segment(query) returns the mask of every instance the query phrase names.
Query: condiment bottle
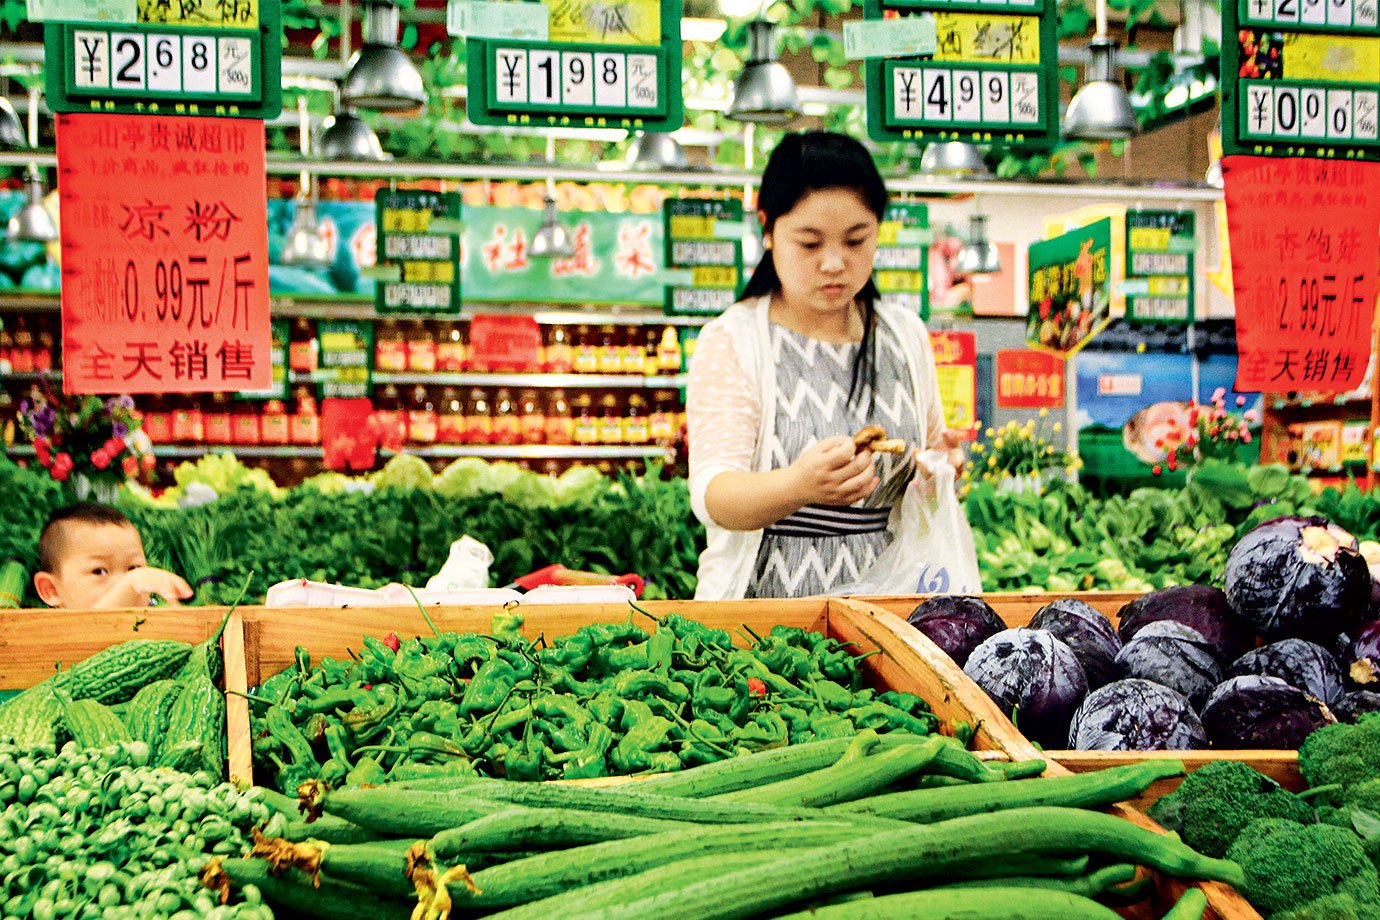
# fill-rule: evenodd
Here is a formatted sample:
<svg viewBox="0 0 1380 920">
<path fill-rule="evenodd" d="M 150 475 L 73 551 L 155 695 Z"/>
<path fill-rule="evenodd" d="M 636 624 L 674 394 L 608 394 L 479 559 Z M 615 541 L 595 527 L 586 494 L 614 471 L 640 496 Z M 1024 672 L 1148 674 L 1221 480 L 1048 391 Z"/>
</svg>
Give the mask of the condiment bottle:
<svg viewBox="0 0 1380 920">
<path fill-rule="evenodd" d="M 198 402 L 190 401 L 177 406 L 172 410 L 171 435 L 174 442 L 199 444 L 204 442 L 204 431 L 202 410 Z"/>
<path fill-rule="evenodd" d="M 629 395 L 627 402 L 627 410 L 623 418 L 622 439 L 624 443 L 638 445 L 647 443 L 650 436 L 647 400 L 641 393 L 635 392 Z"/>
<path fill-rule="evenodd" d="M 10 360 L 12 373 L 31 373 L 35 370 L 33 352 L 33 335 L 26 317 L 20 315 L 15 322 L 10 351 Z"/>
<path fill-rule="evenodd" d="M 275 399 L 265 402 L 261 420 L 262 443 L 266 445 L 285 445 L 289 443 L 288 420 L 285 404 L 280 400 Z"/>
<path fill-rule="evenodd" d="M 668 325 L 662 332 L 658 348 L 658 372 L 665 375 L 678 374 L 681 368 L 682 356 L 681 348 L 676 328 Z"/>
<path fill-rule="evenodd" d="M 417 320 L 411 323 L 406 333 L 407 345 L 407 371 L 415 373 L 434 373 L 437 368 L 437 344 L 435 335 L 425 321 Z"/>
<path fill-rule="evenodd" d="M 625 332 L 621 349 L 621 371 L 626 374 L 644 375 L 646 371 L 646 354 L 644 345 L 639 329 L 629 328 Z"/>
<path fill-rule="evenodd" d="M 493 443 L 509 445 L 521 443 L 521 435 L 517 408 L 508 389 L 499 387 L 494 396 L 493 403 Z"/>
<path fill-rule="evenodd" d="M 436 370 L 447 373 L 459 373 L 464 371 L 467 363 L 467 331 L 462 323 L 456 323 L 449 326 L 443 333 L 436 345 Z"/>
<path fill-rule="evenodd" d="M 167 398 L 161 395 L 155 395 L 148 402 L 143 414 L 142 431 L 156 444 L 167 444 L 172 442 L 172 421 Z"/>
<path fill-rule="evenodd" d="M 545 418 L 545 442 L 554 445 L 568 445 L 574 442 L 575 426 L 571 411 L 571 407 L 563 389 L 554 389 L 549 393 Z"/>
<path fill-rule="evenodd" d="M 39 329 L 35 336 L 32 352 L 33 356 L 33 369 L 37 372 L 44 372 L 52 370 L 54 363 L 54 335 L 52 329 L 45 323 Z"/>
<path fill-rule="evenodd" d="M 435 443 L 437 437 L 438 417 L 435 404 L 425 386 L 419 385 L 413 389 L 407 415 L 408 441 L 418 445 L 430 445 Z"/>
<path fill-rule="evenodd" d="M 598 425 L 598 442 L 606 444 L 618 444 L 622 442 L 623 428 L 623 418 L 618 398 L 613 392 L 607 392 L 600 401 L 601 413 Z"/>
<path fill-rule="evenodd" d="M 597 373 L 599 366 L 599 352 L 588 325 L 579 325 L 576 330 L 574 344 L 573 370 L 577 373 Z"/>
<path fill-rule="evenodd" d="M 546 328 L 544 338 L 543 368 L 546 373 L 567 374 L 573 371 L 575 354 L 568 328 L 561 325 L 554 325 Z"/>
<path fill-rule="evenodd" d="M 644 375 L 654 375 L 660 373 L 660 366 L 659 345 L 662 332 L 655 326 L 647 326 L 639 330 L 638 334 L 641 340 L 644 357 Z"/>
<path fill-rule="evenodd" d="M 320 418 L 314 393 L 309 387 L 301 386 L 294 390 L 295 408 L 289 420 L 289 439 L 292 444 L 303 446 L 321 444 Z"/>
<path fill-rule="evenodd" d="M 306 374 L 314 372 L 318 366 L 319 341 L 310 320 L 299 317 L 294 323 L 289 338 L 289 367 L 292 372 Z"/>
<path fill-rule="evenodd" d="M 386 450 L 397 452 L 401 449 L 406 439 L 407 423 L 400 392 L 395 384 L 387 384 L 376 401 L 373 415 L 379 430 L 379 446 Z"/>
<path fill-rule="evenodd" d="M 483 389 L 475 388 L 470 391 L 466 407 L 466 435 L 465 442 L 469 444 L 486 444 L 491 442 L 493 431 L 493 420 L 491 416 L 491 407 L 488 395 Z"/>
<path fill-rule="evenodd" d="M 237 404 L 231 409 L 231 443 L 240 446 L 250 446 L 259 445 L 262 441 L 262 435 L 257 402 L 244 401 Z"/>
<path fill-rule="evenodd" d="M 408 353 L 407 342 L 400 324 L 395 320 L 386 320 L 378 325 L 375 346 L 375 370 L 384 373 L 400 373 L 406 371 L 408 362 Z"/>
<path fill-rule="evenodd" d="M 464 443 L 466 434 L 465 406 L 457 388 L 447 387 L 442 391 L 440 404 L 438 408 L 438 428 L 437 439 L 438 443 L 451 445 Z"/>
<path fill-rule="evenodd" d="M 669 446 L 677 439 L 679 427 L 676 398 L 672 391 L 662 390 L 655 393 L 649 428 L 650 439 L 661 446 Z"/>
<path fill-rule="evenodd" d="M 605 374 L 617 374 L 622 372 L 622 351 L 617 328 L 612 325 L 600 326 L 598 352 L 598 372 Z"/>
<path fill-rule="evenodd" d="M 573 440 L 575 444 L 586 445 L 598 444 L 599 440 L 599 425 L 594 410 L 593 397 L 588 393 L 582 393 L 575 397 L 573 404 L 574 423 L 573 428 Z"/>
<path fill-rule="evenodd" d="M 545 439 L 546 417 L 536 390 L 525 389 L 520 392 L 518 401 L 521 442 L 528 444 L 541 444 Z"/>
<path fill-rule="evenodd" d="M 222 392 L 212 394 L 210 405 L 203 413 L 203 427 L 206 440 L 209 444 L 227 445 L 232 443 L 232 437 L 230 403 L 228 396 Z"/>
</svg>

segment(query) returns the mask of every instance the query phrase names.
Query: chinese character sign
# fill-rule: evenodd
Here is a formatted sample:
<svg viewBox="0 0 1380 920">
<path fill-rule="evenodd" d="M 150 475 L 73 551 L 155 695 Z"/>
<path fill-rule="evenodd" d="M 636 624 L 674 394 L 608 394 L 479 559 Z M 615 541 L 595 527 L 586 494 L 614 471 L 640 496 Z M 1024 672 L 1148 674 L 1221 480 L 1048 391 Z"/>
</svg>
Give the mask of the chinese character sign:
<svg viewBox="0 0 1380 920">
<path fill-rule="evenodd" d="M 1342 392 L 1358 387 L 1369 359 L 1376 294 L 1377 252 L 1380 248 L 1380 164 L 1349 161 L 1232 156 L 1223 160 L 1239 355 L 1237 391 L 1302 391 Z"/>
<path fill-rule="evenodd" d="M 59 115 L 57 137 L 62 239 L 62 306 L 65 391 L 73 393 L 141 393 L 263 390 L 271 385 L 271 337 L 268 292 L 264 125 L 260 122 L 229 119 L 101 115 Z"/>
<path fill-rule="evenodd" d="M 1027 338 L 1031 346 L 1067 356 L 1077 352 L 1110 322 L 1112 285 L 1110 272 L 1112 221 L 1105 218 L 1053 238 L 1032 244 L 1029 249 L 1029 315 L 1027 321 Z"/>
<path fill-rule="evenodd" d="M 995 362 L 996 390 L 996 406 L 1002 409 L 1023 409 L 1058 408 L 1064 405 L 1065 362 L 1060 358 L 1039 350 L 997 350 Z"/>
<path fill-rule="evenodd" d="M 941 400 L 944 412 L 946 426 L 956 430 L 969 431 L 975 428 L 976 398 L 976 333 L 944 331 L 930 333 Z"/>
</svg>

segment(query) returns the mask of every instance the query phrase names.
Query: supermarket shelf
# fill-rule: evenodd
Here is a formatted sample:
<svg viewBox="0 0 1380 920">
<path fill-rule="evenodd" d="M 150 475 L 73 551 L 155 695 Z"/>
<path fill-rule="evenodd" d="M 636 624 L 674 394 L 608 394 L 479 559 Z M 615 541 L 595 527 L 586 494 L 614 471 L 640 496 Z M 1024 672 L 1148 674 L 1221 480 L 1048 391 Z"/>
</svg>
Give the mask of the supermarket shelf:
<svg viewBox="0 0 1380 920">
<path fill-rule="evenodd" d="M 19 372 L 0 369 L 0 381 L 37 381 L 45 377 L 54 380 L 62 380 L 62 374 L 61 370 Z"/>
<path fill-rule="evenodd" d="M 402 452 L 425 458 L 447 459 L 465 457 L 476 457 L 490 459 L 645 459 L 667 454 L 667 449 L 651 445 L 638 446 L 534 445 L 440 445 L 426 448 L 406 448 Z M 289 446 L 170 445 L 154 447 L 155 456 L 168 459 L 190 459 L 221 451 L 229 451 L 241 458 L 293 458 L 322 459 L 323 452 L 321 447 Z M 31 457 L 36 454 L 32 445 L 10 445 L 4 449 L 12 457 Z"/>
<path fill-rule="evenodd" d="M 319 459 L 324 455 L 321 447 L 291 446 L 192 445 L 159 445 L 154 447 L 154 452 L 157 457 L 169 459 L 183 459 L 196 458 L 215 452 L 231 452 L 242 458 L 314 458 Z M 28 457 L 34 455 L 34 448 L 30 445 L 13 445 L 5 448 L 11 456 Z"/>
<path fill-rule="evenodd" d="M 1275 411 L 1298 411 L 1323 408 L 1342 407 L 1356 407 L 1363 406 L 1368 408 L 1371 402 L 1371 395 L 1359 395 L 1347 396 L 1343 394 L 1333 399 L 1328 399 L 1308 401 L 1295 401 L 1276 399 L 1271 401 L 1270 408 Z"/>
<path fill-rule="evenodd" d="M 372 378 L 375 384 L 459 386 L 574 388 L 598 388 L 673 389 L 687 386 L 688 375 L 651 376 L 602 374 L 541 374 L 423 373 L 375 373 Z M 298 382 L 303 375 L 293 374 L 293 382 Z"/>
</svg>

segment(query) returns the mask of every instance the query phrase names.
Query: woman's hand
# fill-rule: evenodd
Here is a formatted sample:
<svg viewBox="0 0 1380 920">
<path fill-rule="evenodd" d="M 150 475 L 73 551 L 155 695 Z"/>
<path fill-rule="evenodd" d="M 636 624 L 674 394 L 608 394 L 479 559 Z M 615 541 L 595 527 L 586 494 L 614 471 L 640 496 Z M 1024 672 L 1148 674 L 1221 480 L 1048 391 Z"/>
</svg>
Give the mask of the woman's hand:
<svg viewBox="0 0 1380 920">
<path fill-rule="evenodd" d="M 788 469 L 795 481 L 801 506 L 811 504 L 846 506 L 866 498 L 877 488 L 879 481 L 872 463 L 873 456 L 870 451 L 856 452 L 853 440 L 846 436 L 836 436 L 821 441 L 806 449 Z"/>
<path fill-rule="evenodd" d="M 953 466 L 956 476 L 961 474 L 967 459 L 964 445 L 967 439 L 962 431 L 953 429 L 945 429 L 942 434 L 940 448 L 946 451 L 949 463 Z"/>
</svg>

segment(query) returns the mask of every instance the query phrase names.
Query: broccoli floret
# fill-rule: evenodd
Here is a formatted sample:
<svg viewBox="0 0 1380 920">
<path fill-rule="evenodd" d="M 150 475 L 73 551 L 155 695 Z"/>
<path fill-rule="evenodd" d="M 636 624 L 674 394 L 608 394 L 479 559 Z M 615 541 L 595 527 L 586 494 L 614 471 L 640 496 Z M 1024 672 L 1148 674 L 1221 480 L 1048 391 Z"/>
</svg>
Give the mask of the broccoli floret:
<svg viewBox="0 0 1380 920">
<path fill-rule="evenodd" d="M 1380 920 L 1380 905 L 1361 903 L 1348 894 L 1336 894 L 1316 900 L 1290 912 L 1275 915 L 1271 920 Z"/>
<path fill-rule="evenodd" d="M 1299 749 L 1299 769 L 1311 787 L 1336 784 L 1348 786 L 1358 785 L 1372 779 L 1380 778 L 1380 713 L 1370 713 L 1363 716 L 1354 724 L 1339 724 L 1324 726 L 1307 737 Z"/>
<path fill-rule="evenodd" d="M 1222 857 L 1240 832 L 1254 820 L 1264 818 L 1281 818 L 1302 824 L 1313 823 L 1313 810 L 1303 801 L 1251 767 L 1238 761 L 1221 760 L 1209 763 L 1186 776 L 1176 791 L 1160 799 L 1150 810 L 1149 815 L 1169 830 L 1177 831 L 1185 843 L 1202 853 L 1217 858 Z"/>
<path fill-rule="evenodd" d="M 1353 831 L 1327 824 L 1306 825 L 1279 819 L 1263 819 L 1251 822 L 1241 833 L 1228 851 L 1227 858 L 1240 864 L 1246 877 L 1241 892 L 1255 907 L 1268 915 L 1296 909 L 1330 895 L 1347 894 L 1360 903 L 1374 902 L 1380 894 L 1380 877 L 1363 850 L 1359 836 Z"/>
<path fill-rule="evenodd" d="M 1341 801 L 1344 806 L 1350 806 L 1363 809 L 1380 816 L 1380 777 L 1346 788 L 1341 797 Z"/>
</svg>

